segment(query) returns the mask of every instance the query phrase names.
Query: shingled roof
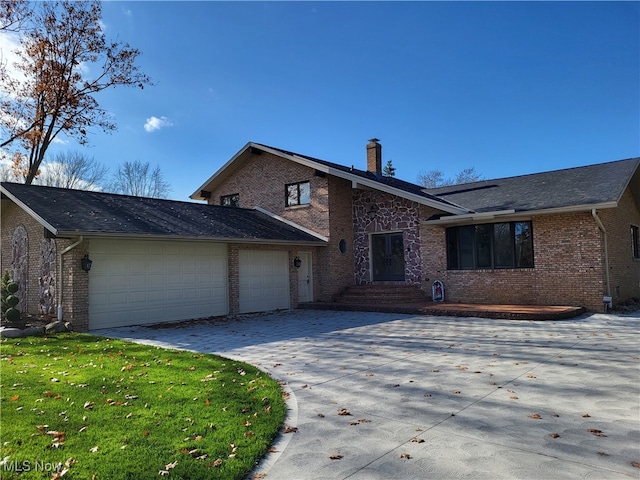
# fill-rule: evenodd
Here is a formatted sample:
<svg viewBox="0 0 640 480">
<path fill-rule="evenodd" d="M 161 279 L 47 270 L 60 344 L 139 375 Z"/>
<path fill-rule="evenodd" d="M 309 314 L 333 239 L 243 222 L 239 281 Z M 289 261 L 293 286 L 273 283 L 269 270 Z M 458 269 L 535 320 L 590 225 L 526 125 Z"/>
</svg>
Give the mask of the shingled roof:
<svg viewBox="0 0 640 480">
<path fill-rule="evenodd" d="M 624 160 L 520 176 L 428 189 L 429 193 L 463 206 L 475 212 L 492 212 L 510 210 L 517 212 L 525 212 L 560 209 L 565 208 L 580 209 L 601 208 L 605 206 L 615 206 L 634 177 L 634 189 L 640 181 L 638 170 L 640 158 L 632 158 Z"/>
<path fill-rule="evenodd" d="M 55 236 L 103 236 L 146 237 L 247 242 L 326 245 L 321 238 L 271 216 L 259 210 L 218 206 L 114 194 L 3 182 L 0 186 L 3 195 L 11 199 L 29 213 Z"/>
</svg>

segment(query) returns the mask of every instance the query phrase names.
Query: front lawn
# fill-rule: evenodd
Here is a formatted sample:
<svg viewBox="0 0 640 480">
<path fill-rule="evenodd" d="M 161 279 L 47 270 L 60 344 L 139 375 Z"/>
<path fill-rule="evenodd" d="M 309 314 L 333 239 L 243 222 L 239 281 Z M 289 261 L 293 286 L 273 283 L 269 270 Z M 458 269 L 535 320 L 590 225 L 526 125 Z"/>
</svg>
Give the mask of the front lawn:
<svg viewBox="0 0 640 480">
<path fill-rule="evenodd" d="M 10 339 L 2 340 L 0 354 L 0 436 L 2 440 L 0 474 L 2 479 L 56 478 L 97 480 L 178 478 L 189 479 L 215 478 L 238 479 L 247 475 L 269 448 L 283 422 L 286 409 L 282 392 L 277 381 L 255 367 L 216 356 L 171 350 L 83 334 L 64 334 L 53 337 Z"/>
</svg>

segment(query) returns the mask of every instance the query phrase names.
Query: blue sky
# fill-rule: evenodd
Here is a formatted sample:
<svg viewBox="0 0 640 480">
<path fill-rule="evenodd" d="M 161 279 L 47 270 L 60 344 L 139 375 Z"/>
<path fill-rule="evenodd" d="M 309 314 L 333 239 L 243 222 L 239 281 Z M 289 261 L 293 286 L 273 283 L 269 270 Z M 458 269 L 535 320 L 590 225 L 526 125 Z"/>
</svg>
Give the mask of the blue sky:
<svg viewBox="0 0 640 480">
<path fill-rule="evenodd" d="M 101 94 L 97 100 L 114 115 L 119 130 L 112 134 L 93 133 L 87 153 L 109 166 L 136 159 L 158 164 L 173 188 L 171 198 L 184 200 L 250 140 L 347 165 L 365 168 L 365 145 L 372 136 L 381 139 L 384 161 L 392 159 L 398 177 L 415 183 L 419 172 L 440 169 L 449 177 L 470 166 L 488 179 L 616 160 L 640 155 L 640 2 L 118 2 L 102 3 L 107 36 L 128 42 L 142 51 L 139 64 L 156 84 L 144 89 L 119 89 Z M 58 150 L 76 148 L 71 144 L 54 146 Z"/>
</svg>

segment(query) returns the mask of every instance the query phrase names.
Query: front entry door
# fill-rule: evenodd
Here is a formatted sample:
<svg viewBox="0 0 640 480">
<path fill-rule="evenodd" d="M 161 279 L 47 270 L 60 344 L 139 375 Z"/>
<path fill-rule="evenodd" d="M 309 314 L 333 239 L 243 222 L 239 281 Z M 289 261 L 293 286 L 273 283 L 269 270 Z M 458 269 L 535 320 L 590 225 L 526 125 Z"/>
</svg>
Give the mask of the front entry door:
<svg viewBox="0 0 640 480">
<path fill-rule="evenodd" d="M 311 252 L 299 252 L 298 256 L 301 260 L 301 265 L 298 271 L 298 302 L 309 302 L 313 301 L 312 265 L 312 256 Z"/>
<path fill-rule="evenodd" d="M 372 255 L 373 281 L 404 281 L 404 277 L 405 268 L 404 257 L 403 236 L 401 232 L 386 234 L 378 234 L 372 235 Z"/>
</svg>

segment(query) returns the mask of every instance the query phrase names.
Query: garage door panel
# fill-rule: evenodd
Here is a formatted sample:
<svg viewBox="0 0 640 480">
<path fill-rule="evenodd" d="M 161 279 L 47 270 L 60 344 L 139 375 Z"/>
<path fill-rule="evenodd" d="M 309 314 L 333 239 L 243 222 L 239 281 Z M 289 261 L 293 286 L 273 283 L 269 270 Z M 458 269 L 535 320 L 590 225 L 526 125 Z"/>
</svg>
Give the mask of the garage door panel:
<svg viewBox="0 0 640 480">
<path fill-rule="evenodd" d="M 239 277 L 240 313 L 255 312 L 290 308 L 289 284 L 288 252 L 284 251 L 252 250 L 240 250 L 239 255 Z"/>
<path fill-rule="evenodd" d="M 94 262 L 90 273 L 89 300 L 90 329 L 127 325 L 183 320 L 198 317 L 228 314 L 227 248 L 224 244 L 169 241 L 115 240 L 91 240 L 89 246 L 91 257 Z"/>
</svg>

